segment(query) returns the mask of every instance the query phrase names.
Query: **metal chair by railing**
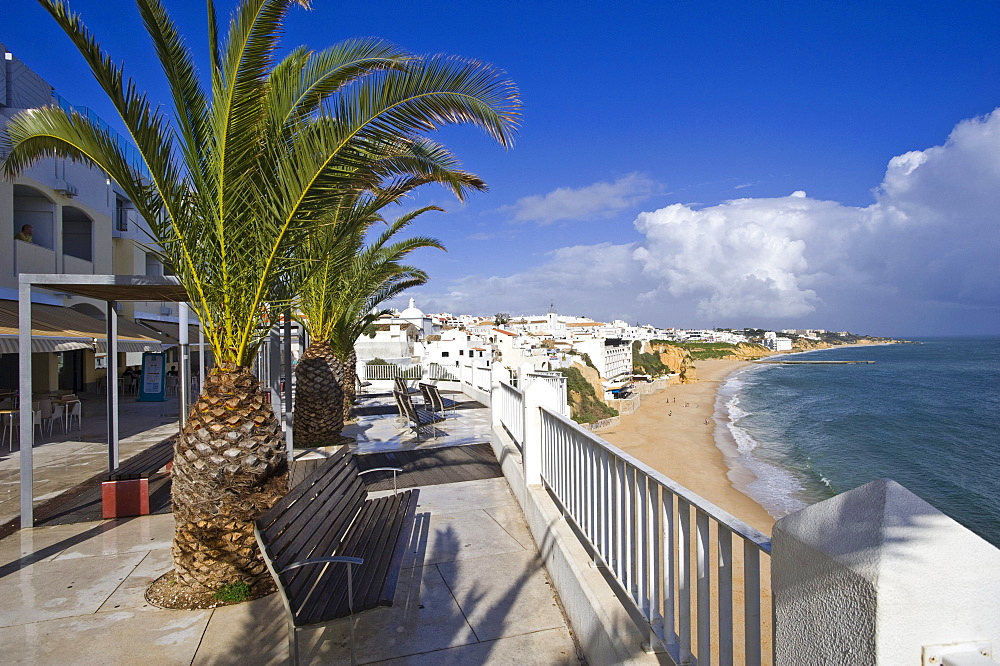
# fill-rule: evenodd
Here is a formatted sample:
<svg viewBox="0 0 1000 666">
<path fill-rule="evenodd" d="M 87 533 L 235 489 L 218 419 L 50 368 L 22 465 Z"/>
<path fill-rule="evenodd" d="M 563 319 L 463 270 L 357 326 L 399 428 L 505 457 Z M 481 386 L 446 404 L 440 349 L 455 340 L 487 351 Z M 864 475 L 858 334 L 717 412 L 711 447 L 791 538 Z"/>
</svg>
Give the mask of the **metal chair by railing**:
<svg viewBox="0 0 1000 666">
<path fill-rule="evenodd" d="M 605 566 L 648 625 L 650 647 L 667 651 L 676 663 L 723 664 L 762 664 L 761 617 L 761 553 L 770 556 L 769 538 L 563 416 L 543 407 L 541 411 L 541 475 L 544 484 L 584 541 L 598 565 Z M 734 580 L 744 599 L 743 608 L 734 613 Z M 718 656 L 713 655 L 713 626 L 717 631 Z M 734 577 L 737 561 L 742 560 L 742 576 Z M 736 641 L 743 635 L 742 655 L 737 653 Z M 733 536 L 742 547 L 733 548 Z"/>
</svg>

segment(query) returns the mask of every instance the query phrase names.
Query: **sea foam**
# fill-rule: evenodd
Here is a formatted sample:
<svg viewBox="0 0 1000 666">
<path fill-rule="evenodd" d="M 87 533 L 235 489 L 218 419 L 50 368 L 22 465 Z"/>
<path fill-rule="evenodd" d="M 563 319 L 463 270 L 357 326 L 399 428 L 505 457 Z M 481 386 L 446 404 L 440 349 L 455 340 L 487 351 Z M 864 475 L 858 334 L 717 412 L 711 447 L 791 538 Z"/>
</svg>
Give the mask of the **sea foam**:
<svg viewBox="0 0 1000 666">
<path fill-rule="evenodd" d="M 740 393 L 753 385 L 752 374 L 763 369 L 751 367 L 731 375 L 720 388 L 717 403 L 716 422 L 724 426 L 723 432 L 728 435 L 729 445 L 735 445 L 735 455 L 729 453 L 725 456 L 728 466 L 748 471 L 755 477 L 753 481 L 743 484 L 739 489 L 760 504 L 776 519 L 806 507 L 807 503 L 795 496 L 803 490 L 801 482 L 789 470 L 760 459 L 752 453 L 761 445 L 748 431 L 740 427 L 738 422 L 752 414 L 741 406 Z M 726 446 L 719 446 L 726 455 Z"/>
</svg>

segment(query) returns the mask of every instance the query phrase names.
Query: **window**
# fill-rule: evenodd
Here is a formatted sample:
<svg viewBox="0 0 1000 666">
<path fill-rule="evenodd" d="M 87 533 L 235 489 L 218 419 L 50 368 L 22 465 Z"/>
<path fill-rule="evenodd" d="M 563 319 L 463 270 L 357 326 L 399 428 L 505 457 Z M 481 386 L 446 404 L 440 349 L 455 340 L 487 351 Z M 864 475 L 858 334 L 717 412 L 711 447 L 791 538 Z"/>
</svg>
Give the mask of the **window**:
<svg viewBox="0 0 1000 666">
<path fill-rule="evenodd" d="M 444 358 L 448 358 L 450 354 L 450 353 L 446 351 L 442 351 L 444 352 L 441 352 L 441 357 Z"/>
</svg>

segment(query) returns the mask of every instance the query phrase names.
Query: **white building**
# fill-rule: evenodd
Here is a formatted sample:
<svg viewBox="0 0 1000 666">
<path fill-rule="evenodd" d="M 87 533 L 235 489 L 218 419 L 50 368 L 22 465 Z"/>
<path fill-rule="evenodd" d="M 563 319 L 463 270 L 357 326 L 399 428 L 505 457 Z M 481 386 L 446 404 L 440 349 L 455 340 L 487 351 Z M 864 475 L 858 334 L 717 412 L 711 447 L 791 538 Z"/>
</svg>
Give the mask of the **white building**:
<svg viewBox="0 0 1000 666">
<path fill-rule="evenodd" d="M 792 340 L 788 338 L 778 336 L 775 332 L 768 331 L 764 333 L 763 345 L 767 348 L 773 351 L 792 351 Z"/>
<path fill-rule="evenodd" d="M 632 373 L 632 348 L 630 342 L 619 338 L 592 338 L 574 343 L 574 350 L 588 355 L 602 378 L 611 379 Z"/>
</svg>

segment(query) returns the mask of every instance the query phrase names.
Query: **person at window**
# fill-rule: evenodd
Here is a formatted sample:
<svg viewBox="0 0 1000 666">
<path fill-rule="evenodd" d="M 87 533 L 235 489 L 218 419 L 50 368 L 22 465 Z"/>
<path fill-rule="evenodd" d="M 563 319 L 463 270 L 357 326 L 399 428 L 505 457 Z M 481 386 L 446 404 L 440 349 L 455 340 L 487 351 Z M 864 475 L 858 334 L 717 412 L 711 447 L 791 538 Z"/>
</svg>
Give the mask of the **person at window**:
<svg viewBox="0 0 1000 666">
<path fill-rule="evenodd" d="M 14 238 L 23 242 L 32 243 L 33 233 L 33 229 L 32 225 L 26 224 L 21 227 L 21 230 L 15 234 Z"/>
</svg>

